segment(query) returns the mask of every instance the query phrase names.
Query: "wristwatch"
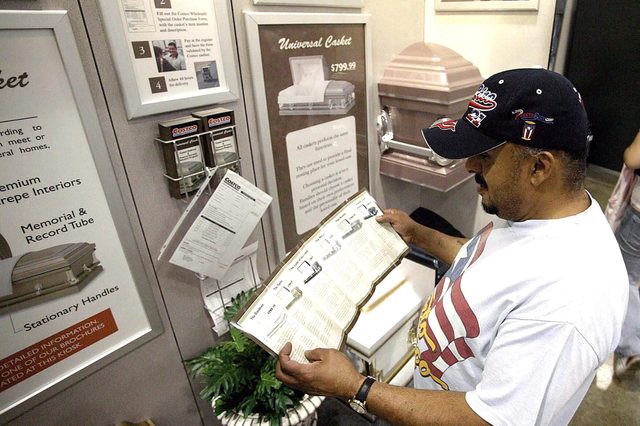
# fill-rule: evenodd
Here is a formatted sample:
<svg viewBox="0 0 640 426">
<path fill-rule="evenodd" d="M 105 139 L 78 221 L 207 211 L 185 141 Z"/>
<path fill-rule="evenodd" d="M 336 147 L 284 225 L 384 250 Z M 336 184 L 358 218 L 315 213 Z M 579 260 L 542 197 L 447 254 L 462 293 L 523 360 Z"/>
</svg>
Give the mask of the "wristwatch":
<svg viewBox="0 0 640 426">
<path fill-rule="evenodd" d="M 368 376 L 364 381 L 356 394 L 353 398 L 349 400 L 350 407 L 359 414 L 363 414 L 367 413 L 366 404 L 366 399 L 370 390 L 372 385 L 376 380 L 374 377 Z"/>
</svg>

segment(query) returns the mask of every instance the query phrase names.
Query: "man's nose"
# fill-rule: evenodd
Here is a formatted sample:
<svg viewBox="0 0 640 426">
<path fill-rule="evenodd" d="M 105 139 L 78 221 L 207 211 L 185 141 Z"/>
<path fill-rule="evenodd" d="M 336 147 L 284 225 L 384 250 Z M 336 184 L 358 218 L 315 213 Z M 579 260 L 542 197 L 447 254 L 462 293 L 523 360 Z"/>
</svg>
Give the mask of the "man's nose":
<svg viewBox="0 0 640 426">
<path fill-rule="evenodd" d="M 473 157 L 468 157 L 465 162 L 465 166 L 466 170 L 470 173 L 478 173 L 481 171 L 479 159 L 479 156 L 471 156 Z"/>
</svg>

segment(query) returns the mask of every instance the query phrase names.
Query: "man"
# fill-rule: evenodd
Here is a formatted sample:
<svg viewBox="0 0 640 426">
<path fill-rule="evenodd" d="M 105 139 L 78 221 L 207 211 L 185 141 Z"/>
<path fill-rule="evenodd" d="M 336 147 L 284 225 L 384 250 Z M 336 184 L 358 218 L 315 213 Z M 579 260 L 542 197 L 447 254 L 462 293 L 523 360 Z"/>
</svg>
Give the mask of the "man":
<svg viewBox="0 0 640 426">
<path fill-rule="evenodd" d="M 177 46 L 175 42 L 171 42 L 167 44 L 169 55 L 165 56 L 165 59 L 172 65 L 175 70 L 186 70 L 186 67 L 184 58 L 178 51 Z"/>
<path fill-rule="evenodd" d="M 387 209 L 378 221 L 391 224 L 407 242 L 417 245 L 452 265 L 425 305 L 419 319 L 413 389 L 387 385 L 359 375 L 345 356 L 332 349 L 315 349 L 305 353 L 311 364 L 300 364 L 290 360 L 291 344 L 286 344 L 279 356 L 276 376 L 287 385 L 315 393 L 346 398 L 361 412 L 363 408 L 396 424 L 568 424 L 588 389 L 598 368 L 616 346 L 627 301 L 626 274 L 616 242 L 598 205 L 583 188 L 589 132 L 587 118 L 580 96 L 568 80 L 558 74 L 543 69 L 521 69 L 499 73 L 486 80 L 477 91 L 462 119 L 443 121 L 422 132 L 432 151 L 445 158 L 466 158 L 466 169 L 475 175 L 484 210 L 508 221 L 502 229 L 489 224 L 469 241 L 448 236 L 415 223 L 403 212 Z"/>
<path fill-rule="evenodd" d="M 162 48 L 158 46 L 154 46 L 154 51 L 156 62 L 158 72 L 164 72 L 175 71 L 175 69 L 167 60 L 162 53 Z"/>
</svg>

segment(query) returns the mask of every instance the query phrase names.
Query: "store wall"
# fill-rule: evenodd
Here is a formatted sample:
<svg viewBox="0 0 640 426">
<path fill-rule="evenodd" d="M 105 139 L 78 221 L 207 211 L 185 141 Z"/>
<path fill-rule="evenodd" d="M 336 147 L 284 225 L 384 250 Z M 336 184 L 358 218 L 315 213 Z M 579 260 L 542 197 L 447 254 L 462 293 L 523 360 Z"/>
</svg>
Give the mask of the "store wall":
<svg viewBox="0 0 640 426">
<path fill-rule="evenodd" d="M 555 7 L 555 0 L 539 0 L 538 11 L 448 12 L 434 12 L 434 0 L 426 0 L 425 29 L 425 41 L 443 44 L 455 50 L 478 67 L 482 75 L 486 77 L 505 69 L 535 66 L 547 67 Z"/>
</svg>

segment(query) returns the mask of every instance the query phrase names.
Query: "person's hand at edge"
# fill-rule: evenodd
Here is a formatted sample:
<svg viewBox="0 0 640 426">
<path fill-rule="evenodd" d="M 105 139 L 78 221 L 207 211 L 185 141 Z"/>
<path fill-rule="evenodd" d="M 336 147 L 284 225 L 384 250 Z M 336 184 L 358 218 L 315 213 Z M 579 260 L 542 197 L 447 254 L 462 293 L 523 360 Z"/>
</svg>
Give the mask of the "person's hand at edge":
<svg viewBox="0 0 640 426">
<path fill-rule="evenodd" d="M 417 223 L 411 219 L 409 215 L 405 212 L 397 209 L 383 209 L 383 215 L 377 217 L 376 220 L 380 223 L 389 223 L 398 234 L 404 239 L 407 244 L 411 244 L 415 243 L 416 233 L 416 227 Z"/>
<path fill-rule="evenodd" d="M 326 349 L 318 348 L 304 352 L 311 364 L 301 364 L 291 359 L 292 345 L 289 341 L 279 353 L 276 369 L 276 377 L 288 386 L 305 392 L 312 395 L 323 395 L 351 399 L 358 391 L 365 378 L 357 372 L 349 359 L 340 351 L 333 349 Z"/>
</svg>

